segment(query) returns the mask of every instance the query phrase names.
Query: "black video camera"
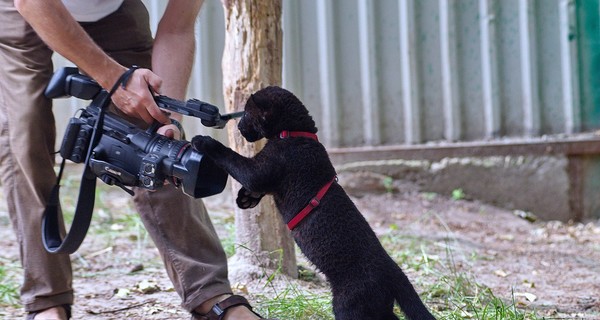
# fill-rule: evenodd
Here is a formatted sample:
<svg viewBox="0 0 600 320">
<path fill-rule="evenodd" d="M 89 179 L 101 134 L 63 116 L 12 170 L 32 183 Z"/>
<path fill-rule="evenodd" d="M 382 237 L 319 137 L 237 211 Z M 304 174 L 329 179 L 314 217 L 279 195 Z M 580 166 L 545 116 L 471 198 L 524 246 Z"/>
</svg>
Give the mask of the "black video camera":
<svg viewBox="0 0 600 320">
<path fill-rule="evenodd" d="M 117 185 L 132 195 L 134 193 L 126 187 L 136 186 L 151 190 L 159 189 L 166 180 L 178 187 L 182 187 L 184 193 L 195 198 L 207 197 L 222 192 L 227 181 L 227 173 L 199 153 L 193 150 L 190 143 L 184 140 L 174 140 L 157 133 L 158 123 L 145 130 L 141 129 L 129 122 L 111 113 L 105 114 L 100 138 L 89 153 L 93 130 L 100 111 L 99 105 L 108 93 L 104 90 L 92 79 L 79 73 L 78 68 L 62 68 L 54 74 L 45 92 L 47 98 L 74 97 L 86 100 L 92 100 L 91 104 L 81 111 L 79 117 L 70 118 L 60 149 L 61 156 L 76 163 L 87 163 L 94 174 L 104 182 L 110 185 Z M 155 97 L 156 104 L 161 108 L 200 118 L 202 124 L 208 127 L 223 128 L 228 120 L 242 115 L 242 113 L 220 115 L 216 106 L 194 99 L 184 102 L 160 95 Z"/>
</svg>

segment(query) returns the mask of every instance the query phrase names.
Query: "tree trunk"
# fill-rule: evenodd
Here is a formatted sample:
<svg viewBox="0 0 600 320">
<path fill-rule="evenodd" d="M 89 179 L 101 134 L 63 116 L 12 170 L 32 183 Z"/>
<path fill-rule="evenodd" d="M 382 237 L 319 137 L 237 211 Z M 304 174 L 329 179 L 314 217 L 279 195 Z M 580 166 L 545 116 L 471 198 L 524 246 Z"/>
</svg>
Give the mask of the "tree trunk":
<svg viewBox="0 0 600 320">
<path fill-rule="evenodd" d="M 242 111 L 250 94 L 269 85 L 280 85 L 282 77 L 282 49 L 281 0 L 223 0 L 226 27 L 225 44 L 222 63 L 225 105 L 228 112 Z M 244 247 L 237 248 L 235 257 L 230 264 L 230 275 L 232 279 L 264 275 L 264 268 L 273 269 L 280 269 L 282 273 L 297 278 L 297 271 L 294 246 L 291 236 L 282 221 L 271 196 L 265 196 L 257 207 L 245 210 L 236 208 L 235 214 L 237 242 Z M 253 157 L 265 144 L 265 140 L 254 143 L 245 142 L 233 122 L 228 125 L 229 144 L 232 149 L 247 157 Z M 232 181 L 233 195 L 236 196 L 241 184 Z M 249 266 L 259 266 L 258 270 Z"/>
</svg>

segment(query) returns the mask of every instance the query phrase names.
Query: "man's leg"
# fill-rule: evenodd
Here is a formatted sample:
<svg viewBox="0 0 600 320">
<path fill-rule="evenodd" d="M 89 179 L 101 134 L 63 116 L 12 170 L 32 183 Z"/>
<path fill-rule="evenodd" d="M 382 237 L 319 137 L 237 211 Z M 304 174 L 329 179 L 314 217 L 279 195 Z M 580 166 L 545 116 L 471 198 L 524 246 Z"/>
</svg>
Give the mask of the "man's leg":
<svg viewBox="0 0 600 320">
<path fill-rule="evenodd" d="M 232 293 L 227 276 L 227 263 L 226 256 L 204 206 L 201 200 L 192 199 L 171 185 L 167 185 L 155 192 L 137 188 L 134 200 L 143 222 L 159 251 L 166 267 L 167 272 L 176 290 L 182 298 L 183 307 L 190 311 L 207 300 L 220 295 Z M 97 22 L 82 24 L 91 37 L 114 58 L 125 66 L 135 65 L 150 68 L 152 39 L 149 28 L 147 12 L 142 3 L 137 1 L 125 1 L 123 6 L 116 12 Z"/>
<path fill-rule="evenodd" d="M 163 258 L 169 275 L 181 297 L 184 308 L 190 311 L 204 302 L 214 297 L 222 294 L 231 293 L 231 288 L 227 276 L 227 259 L 205 208 L 201 201 L 192 199 L 170 185 L 156 192 L 136 190 L 135 202 L 142 216 L 145 226 L 151 235 Z"/>
<path fill-rule="evenodd" d="M 72 278 L 70 259 L 68 255 L 48 254 L 43 246 L 41 238 L 41 220 L 46 203 L 56 179 L 54 163 L 55 125 L 50 101 L 42 95 L 52 73 L 51 52 L 14 8 L 13 1 L 0 0 L 0 73 L 0 179 L 7 198 L 10 217 L 17 236 L 24 273 L 24 281 L 21 288 L 21 298 L 26 311 L 36 311 L 59 305 L 73 303 Z"/>
</svg>

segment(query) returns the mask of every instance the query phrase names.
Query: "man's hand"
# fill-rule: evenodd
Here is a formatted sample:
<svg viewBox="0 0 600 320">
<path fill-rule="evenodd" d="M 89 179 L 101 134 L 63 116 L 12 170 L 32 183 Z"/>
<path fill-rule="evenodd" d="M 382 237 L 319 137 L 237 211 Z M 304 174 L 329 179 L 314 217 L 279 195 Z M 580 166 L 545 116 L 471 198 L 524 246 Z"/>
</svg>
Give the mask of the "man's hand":
<svg viewBox="0 0 600 320">
<path fill-rule="evenodd" d="M 134 70 L 124 88 L 120 86 L 111 98 L 118 108 L 127 115 L 144 120 L 145 122 L 149 124 L 156 120 L 164 124 L 170 124 L 170 119 L 157 105 L 154 100 L 153 92 L 158 93 L 162 84 L 162 79 L 158 76 L 148 69 L 141 68 Z"/>
<path fill-rule="evenodd" d="M 109 90 L 119 78 L 127 69 L 118 63 L 103 51 L 74 19 L 60 0 L 34 0 L 27 1 L 15 0 L 15 6 L 19 12 L 48 46 L 72 62 L 98 82 L 104 89 Z M 116 106 L 126 114 L 133 117 L 140 118 L 149 124 L 156 120 L 165 124 L 170 123 L 168 117 L 160 111 L 153 98 L 149 87 L 157 93 L 162 84 L 162 78 L 148 69 L 139 69 L 132 74 L 125 89 L 119 87 L 112 98 Z M 178 12 L 185 11 L 187 0 L 178 0 Z M 187 82 L 184 82 L 181 91 L 185 92 Z M 174 21 L 178 21 L 176 16 L 172 13 Z M 172 86 L 177 87 L 181 83 L 176 83 Z M 170 59 L 178 60 L 170 55 Z M 192 60 L 185 60 L 186 64 Z M 193 22 L 191 28 L 193 32 Z"/>
</svg>

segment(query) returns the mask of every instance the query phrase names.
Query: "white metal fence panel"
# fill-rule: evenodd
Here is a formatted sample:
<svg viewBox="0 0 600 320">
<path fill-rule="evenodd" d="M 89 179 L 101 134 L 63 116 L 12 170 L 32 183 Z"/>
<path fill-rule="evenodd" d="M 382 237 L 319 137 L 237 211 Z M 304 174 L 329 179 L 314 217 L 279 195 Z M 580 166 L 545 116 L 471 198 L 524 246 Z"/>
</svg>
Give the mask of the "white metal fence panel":
<svg viewBox="0 0 600 320">
<path fill-rule="evenodd" d="M 574 1 L 561 0 L 283 0 L 284 53 L 284 86 L 294 92 L 312 112 L 320 130 L 321 139 L 326 145 L 334 147 L 423 143 L 433 141 L 454 141 L 477 140 L 509 136 L 536 136 L 548 134 L 577 132 L 581 130 L 576 37 L 572 36 L 575 29 Z M 220 0 L 206 0 L 197 24 L 197 53 L 188 96 L 210 102 L 218 106 L 223 106 L 221 61 L 224 39 L 223 11 Z M 74 103 L 62 100 L 55 107 L 61 137 L 66 119 L 73 113 Z M 190 135 L 199 133 L 215 135 L 224 140 L 224 131 L 206 130 L 197 119 L 186 118 L 184 124 Z M 147 4 L 154 25 L 164 9 L 165 1 L 147 0 Z M 57 58 L 57 67 L 65 63 Z"/>
</svg>

